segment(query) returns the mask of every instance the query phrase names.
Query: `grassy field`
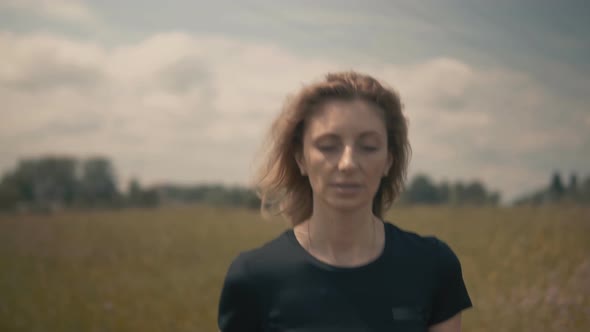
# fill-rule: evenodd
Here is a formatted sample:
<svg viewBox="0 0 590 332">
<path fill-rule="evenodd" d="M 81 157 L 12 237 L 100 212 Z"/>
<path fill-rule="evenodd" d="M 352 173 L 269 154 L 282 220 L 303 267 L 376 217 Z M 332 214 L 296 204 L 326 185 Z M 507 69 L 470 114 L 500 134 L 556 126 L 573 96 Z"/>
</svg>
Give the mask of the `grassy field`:
<svg viewBox="0 0 590 332">
<path fill-rule="evenodd" d="M 277 235 L 287 227 L 285 223 L 262 221 L 257 212 L 206 207 L 179 207 L 154 210 L 132 210 L 108 212 L 67 212 L 49 216 L 0 216 L 0 331 L 216 331 L 216 312 L 221 283 L 229 263 L 239 251 L 259 245 Z M 509 209 L 401 208 L 393 209 L 386 219 L 402 227 L 426 235 L 434 234 L 449 243 L 461 260 L 467 286 L 475 306 L 464 313 L 464 331 L 590 331 L 590 209 L 574 207 Z"/>
</svg>

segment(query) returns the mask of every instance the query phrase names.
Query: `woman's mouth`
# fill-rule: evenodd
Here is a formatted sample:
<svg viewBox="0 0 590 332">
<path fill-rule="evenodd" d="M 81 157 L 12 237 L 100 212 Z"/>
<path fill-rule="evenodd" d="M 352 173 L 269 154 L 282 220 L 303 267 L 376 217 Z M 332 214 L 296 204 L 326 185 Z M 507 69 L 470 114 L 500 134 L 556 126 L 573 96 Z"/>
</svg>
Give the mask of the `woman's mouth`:
<svg viewBox="0 0 590 332">
<path fill-rule="evenodd" d="M 350 195 L 351 194 L 355 194 L 361 191 L 362 189 L 362 185 L 357 183 L 334 183 L 330 186 L 333 187 L 338 193 L 342 194 L 346 194 Z"/>
</svg>

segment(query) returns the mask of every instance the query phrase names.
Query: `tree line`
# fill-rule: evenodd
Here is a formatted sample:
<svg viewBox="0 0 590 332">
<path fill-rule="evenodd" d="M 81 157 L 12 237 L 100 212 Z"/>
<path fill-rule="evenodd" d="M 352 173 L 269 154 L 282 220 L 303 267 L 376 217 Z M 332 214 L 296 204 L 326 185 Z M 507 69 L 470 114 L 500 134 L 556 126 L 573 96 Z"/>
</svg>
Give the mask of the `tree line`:
<svg viewBox="0 0 590 332">
<path fill-rule="evenodd" d="M 481 181 L 475 180 L 468 182 L 457 181 L 453 182 L 443 181 L 439 183 L 435 183 L 431 178 L 424 174 L 416 174 L 406 187 L 399 200 L 399 204 L 419 204 L 438 205 L 442 204 L 459 205 L 489 205 L 494 206 L 500 204 L 500 192 L 489 191 Z"/>
<path fill-rule="evenodd" d="M 199 203 L 257 209 L 260 205 L 260 200 L 254 191 L 249 188 L 214 184 L 185 185 L 165 184 L 143 187 L 137 179 L 132 179 L 124 191 L 119 188 L 115 168 L 108 158 L 100 156 L 83 159 L 66 156 L 46 156 L 21 160 L 14 169 L 5 173 L 0 181 L 0 211 L 51 211 L 66 208 L 112 208 L 135 207 L 154 207 L 165 204 L 186 204 Z M 482 182 L 476 180 L 469 182 L 456 181 L 452 182 L 445 181 L 437 183 L 424 174 L 418 174 L 409 181 L 397 204 L 409 204 L 494 205 L 500 204 L 500 193 L 488 190 Z M 518 199 L 515 204 L 542 204 L 550 202 L 563 202 L 590 203 L 590 177 L 579 183 L 576 176 L 571 177 L 569 185 L 564 185 L 559 174 L 554 174 L 548 187 Z"/>
<path fill-rule="evenodd" d="M 259 206 L 259 200 L 254 192 L 246 188 L 217 185 L 201 185 L 193 186 L 166 184 L 144 188 L 137 179 L 133 179 L 128 183 L 127 190 L 123 191 L 119 188 L 114 166 L 108 158 L 100 156 L 83 159 L 66 156 L 45 156 L 37 158 L 30 158 L 19 161 L 15 169 L 5 173 L 0 181 L 0 211 L 47 212 L 67 208 L 112 208 L 135 207 L 155 207 L 162 204 L 203 203 L 217 205 L 227 205 L 253 208 Z"/>
<path fill-rule="evenodd" d="M 567 185 L 562 179 L 562 177 L 559 171 L 555 171 L 552 175 L 546 186 L 539 189 L 529 194 L 523 196 L 515 200 L 514 205 L 534 205 L 562 203 L 571 204 L 579 204 L 590 205 L 590 175 L 581 181 L 578 180 L 578 176 L 573 172 L 570 176 Z"/>
<path fill-rule="evenodd" d="M 97 157 L 81 160 L 69 157 L 50 156 L 46 157 L 21 160 L 15 169 L 4 174 L 0 183 L 0 209 L 5 210 L 48 210 L 66 207 L 104 207 L 118 205 L 123 203 L 123 199 L 117 187 L 114 171 L 111 163 L 107 158 Z"/>
</svg>

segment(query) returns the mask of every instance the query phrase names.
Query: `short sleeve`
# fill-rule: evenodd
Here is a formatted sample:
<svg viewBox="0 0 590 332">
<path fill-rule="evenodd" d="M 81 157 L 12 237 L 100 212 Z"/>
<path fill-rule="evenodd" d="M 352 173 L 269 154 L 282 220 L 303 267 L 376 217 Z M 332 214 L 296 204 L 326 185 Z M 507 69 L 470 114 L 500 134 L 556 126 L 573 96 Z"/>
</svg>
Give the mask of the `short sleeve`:
<svg viewBox="0 0 590 332">
<path fill-rule="evenodd" d="M 431 314 L 429 321 L 429 325 L 433 325 L 444 321 L 451 318 L 458 313 L 465 309 L 472 307 L 472 303 L 464 282 L 461 265 L 457 256 L 447 244 L 440 240 L 436 239 L 437 260 L 436 264 L 437 268 L 437 280 L 435 281 L 436 287 Z"/>
<path fill-rule="evenodd" d="M 241 253 L 231 264 L 226 275 L 223 285 L 219 302 L 218 315 L 218 326 L 221 332 L 229 332 L 238 331 L 242 332 L 258 331 L 259 327 L 257 302 L 254 296 L 254 291 L 250 277 L 247 270 L 245 255 Z"/>
</svg>

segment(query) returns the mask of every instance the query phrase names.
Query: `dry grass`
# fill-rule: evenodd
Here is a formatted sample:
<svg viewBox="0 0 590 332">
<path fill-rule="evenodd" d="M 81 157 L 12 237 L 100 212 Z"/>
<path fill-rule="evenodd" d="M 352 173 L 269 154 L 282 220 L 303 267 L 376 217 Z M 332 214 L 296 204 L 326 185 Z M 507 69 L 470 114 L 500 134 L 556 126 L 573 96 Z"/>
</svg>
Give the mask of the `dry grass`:
<svg viewBox="0 0 590 332">
<path fill-rule="evenodd" d="M 287 226 L 281 222 L 263 222 L 256 212 L 205 207 L 181 207 L 153 210 L 135 210 L 85 213 L 69 212 L 51 216 L 0 216 L 0 331 L 215 331 L 217 303 L 222 279 L 231 260 L 239 251 L 259 245 L 280 233 Z M 449 243 L 461 259 L 467 285 L 476 307 L 464 313 L 464 331 L 590 331 L 590 209 L 573 207 L 506 209 L 398 208 L 390 213 L 388 220 L 421 234 L 434 234 Z"/>
</svg>

